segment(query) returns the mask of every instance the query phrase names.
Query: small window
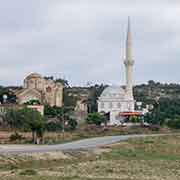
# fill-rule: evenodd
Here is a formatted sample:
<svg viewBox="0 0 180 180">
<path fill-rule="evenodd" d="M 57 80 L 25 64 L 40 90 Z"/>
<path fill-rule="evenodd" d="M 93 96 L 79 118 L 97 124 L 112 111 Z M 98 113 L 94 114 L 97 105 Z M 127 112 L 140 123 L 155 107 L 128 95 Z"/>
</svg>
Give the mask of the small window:
<svg viewBox="0 0 180 180">
<path fill-rule="evenodd" d="M 109 104 L 109 108 L 113 108 L 113 105 L 111 101 Z"/>
<path fill-rule="evenodd" d="M 131 109 L 129 102 L 127 105 L 128 110 L 130 111 Z"/>
<path fill-rule="evenodd" d="M 101 108 L 104 108 L 104 103 L 102 101 L 101 106 Z"/>
<path fill-rule="evenodd" d="M 48 86 L 46 89 L 46 92 L 49 93 L 52 91 L 51 87 Z"/>
</svg>

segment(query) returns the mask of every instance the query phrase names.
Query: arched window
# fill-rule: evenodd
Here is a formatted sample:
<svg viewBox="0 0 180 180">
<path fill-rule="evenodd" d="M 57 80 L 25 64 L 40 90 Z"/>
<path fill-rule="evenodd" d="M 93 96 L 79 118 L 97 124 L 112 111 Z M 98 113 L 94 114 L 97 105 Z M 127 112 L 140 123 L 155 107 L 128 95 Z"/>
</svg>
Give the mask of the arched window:
<svg viewBox="0 0 180 180">
<path fill-rule="evenodd" d="M 111 101 L 109 104 L 109 108 L 113 108 L 113 103 Z"/>
<path fill-rule="evenodd" d="M 131 109 L 130 103 L 128 103 L 127 106 L 128 111 L 132 110 Z"/>
<path fill-rule="evenodd" d="M 46 92 L 49 93 L 53 90 L 52 89 L 49 85 L 47 88 L 46 86 Z"/>
</svg>

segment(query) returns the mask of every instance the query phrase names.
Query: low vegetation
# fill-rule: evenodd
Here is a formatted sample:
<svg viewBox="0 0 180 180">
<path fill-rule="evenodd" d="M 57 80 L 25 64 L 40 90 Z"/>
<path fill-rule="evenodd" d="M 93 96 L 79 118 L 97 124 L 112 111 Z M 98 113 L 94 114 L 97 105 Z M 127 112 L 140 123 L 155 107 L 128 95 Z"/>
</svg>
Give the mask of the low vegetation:
<svg viewBox="0 0 180 180">
<path fill-rule="evenodd" d="M 33 109 L 25 108 L 22 109 L 14 110 L 9 110 L 5 115 L 4 120 L 10 128 L 15 130 L 15 134 L 11 135 L 10 139 L 13 140 L 20 139 L 20 135 L 17 132 L 17 130 L 28 132 L 28 131 L 32 132 L 32 142 L 36 143 L 39 136 L 40 139 L 43 135 L 43 133 L 45 128 L 45 124 L 44 117 L 37 111 Z"/>
<path fill-rule="evenodd" d="M 86 121 L 88 124 L 94 124 L 98 126 L 102 125 L 100 124 L 104 124 L 108 121 L 107 120 L 105 116 L 100 114 L 101 113 L 95 113 L 97 112 L 93 113 L 90 113 L 87 118 Z"/>
<path fill-rule="evenodd" d="M 33 169 L 25 169 L 27 170 L 20 171 L 19 175 L 28 176 L 30 176 L 37 175 L 37 171 Z"/>
<path fill-rule="evenodd" d="M 27 108 L 17 109 L 9 109 L 5 115 L 3 115 L 3 119 L 2 123 L 4 128 L 5 127 L 9 129 L 7 130 L 12 133 L 9 137 L 10 142 L 13 143 L 21 143 L 25 142 L 37 144 L 35 143 L 43 143 L 44 141 L 45 132 L 56 132 L 59 134 L 62 132 L 66 131 L 67 132 L 71 132 L 75 130 L 77 126 L 77 121 L 73 118 L 70 115 L 70 110 L 66 108 L 62 107 L 63 108 L 55 107 L 45 106 L 45 116 L 42 116 L 39 112 L 34 109 Z M 31 132 L 32 136 L 31 140 L 27 139 L 26 136 L 22 136 L 22 134 L 24 134 L 28 133 Z M 0 135 L 0 142 L 1 144 L 1 139 L 2 137 Z"/>
</svg>

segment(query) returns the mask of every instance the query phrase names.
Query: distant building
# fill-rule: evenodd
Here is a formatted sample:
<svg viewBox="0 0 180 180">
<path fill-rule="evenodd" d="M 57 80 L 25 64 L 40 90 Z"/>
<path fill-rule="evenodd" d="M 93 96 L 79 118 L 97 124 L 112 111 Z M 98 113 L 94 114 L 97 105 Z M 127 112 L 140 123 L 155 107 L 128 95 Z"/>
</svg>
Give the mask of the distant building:
<svg viewBox="0 0 180 180">
<path fill-rule="evenodd" d="M 80 112 L 87 112 L 88 110 L 87 104 L 86 100 L 85 100 L 81 99 L 83 100 L 78 100 L 76 103 L 75 111 Z"/>
<path fill-rule="evenodd" d="M 75 118 L 76 118 L 78 122 L 84 122 L 84 121 L 87 117 L 88 113 L 88 109 L 87 100 L 85 99 L 80 99 L 82 100 L 77 100 L 76 105 L 74 111 Z"/>
<path fill-rule="evenodd" d="M 135 112 L 135 101 L 133 95 L 133 69 L 134 61 L 132 57 L 132 40 L 130 26 L 130 21 L 128 21 L 128 30 L 127 34 L 126 51 L 126 56 L 124 62 L 124 63 L 126 70 L 126 85 L 124 86 L 111 86 L 106 88 L 101 95 L 98 100 L 98 112 L 100 112 L 109 113 L 110 117 L 109 119 L 109 123 L 110 125 L 121 124 L 126 116 L 137 115 L 141 114 L 142 113 Z"/>
<path fill-rule="evenodd" d="M 74 110 L 74 117 L 79 123 L 84 122 L 88 114 L 88 99 L 90 95 L 90 89 L 86 87 L 68 87 L 70 88 L 65 88 L 64 93 L 64 102 L 65 106 L 70 107 Z"/>
<path fill-rule="evenodd" d="M 63 105 L 63 85 L 60 83 L 56 83 L 52 80 L 47 80 L 40 75 L 36 73 L 32 73 L 25 78 L 24 83 L 23 89 L 17 91 L 16 94 L 18 104 L 23 104 L 30 101 L 31 100 L 37 100 L 42 104 L 47 104 L 51 106 L 55 106 L 60 107 Z"/>
</svg>

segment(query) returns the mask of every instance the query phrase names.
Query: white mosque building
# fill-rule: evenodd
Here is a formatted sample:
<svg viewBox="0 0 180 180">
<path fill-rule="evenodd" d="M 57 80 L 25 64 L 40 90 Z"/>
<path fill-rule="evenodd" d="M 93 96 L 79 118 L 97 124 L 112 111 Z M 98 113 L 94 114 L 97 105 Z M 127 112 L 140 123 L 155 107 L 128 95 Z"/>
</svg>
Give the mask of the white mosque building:
<svg viewBox="0 0 180 180">
<path fill-rule="evenodd" d="M 126 50 L 126 56 L 124 62 L 125 67 L 126 71 L 126 85 L 124 86 L 110 86 L 105 89 L 101 95 L 98 100 L 98 112 L 110 113 L 109 114 L 109 125 L 119 125 L 123 123 L 124 121 L 124 117 L 127 115 L 135 115 L 135 114 L 139 115 L 139 113 L 135 111 L 135 101 L 133 95 L 133 69 L 134 61 L 132 55 L 132 39 L 130 25 L 130 20 L 128 20 L 128 29 L 127 33 Z"/>
</svg>

